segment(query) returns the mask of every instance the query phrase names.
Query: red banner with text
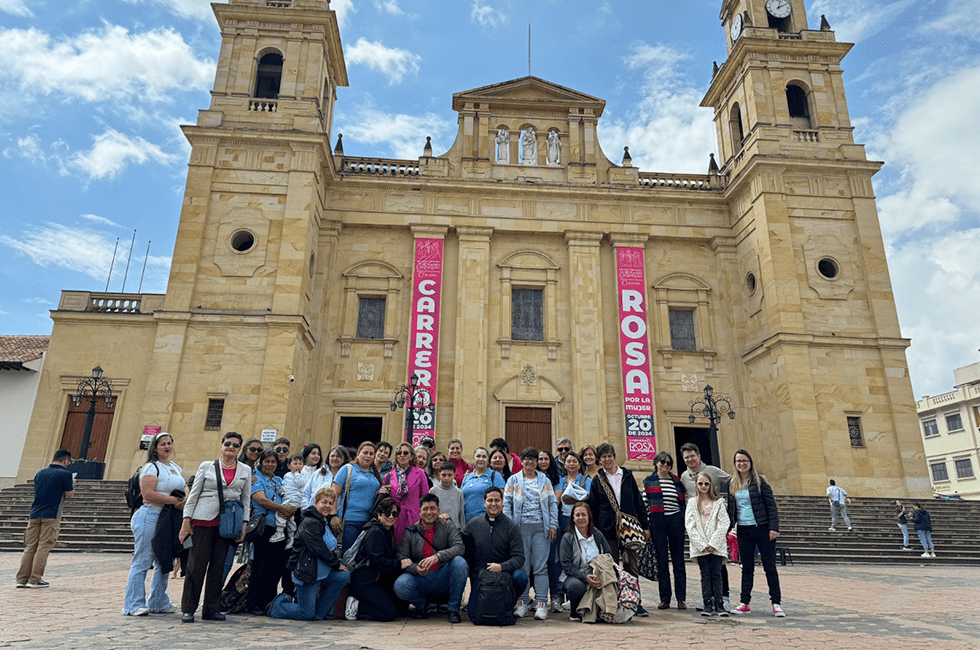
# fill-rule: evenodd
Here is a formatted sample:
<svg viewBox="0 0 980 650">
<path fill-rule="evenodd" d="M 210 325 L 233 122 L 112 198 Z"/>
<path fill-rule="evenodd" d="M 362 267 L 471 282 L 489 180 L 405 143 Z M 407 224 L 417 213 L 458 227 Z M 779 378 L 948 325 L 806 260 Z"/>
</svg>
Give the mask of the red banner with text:
<svg viewBox="0 0 980 650">
<path fill-rule="evenodd" d="M 406 408 L 411 408 L 412 444 L 417 446 L 423 437 L 435 437 L 435 410 L 427 407 L 434 403 L 437 387 L 438 348 L 443 257 L 443 239 L 419 238 L 415 240 L 415 254 L 413 278 L 413 296 L 409 348 L 408 381 L 413 374 L 417 376 L 418 382 L 413 401 L 406 403 Z"/>
<path fill-rule="evenodd" d="M 654 410 L 650 363 L 650 348 L 647 327 L 647 302 L 644 267 L 644 249 L 636 247 L 618 247 L 617 252 L 617 271 L 621 360 L 628 459 L 652 461 L 657 453 L 654 425 Z"/>
</svg>

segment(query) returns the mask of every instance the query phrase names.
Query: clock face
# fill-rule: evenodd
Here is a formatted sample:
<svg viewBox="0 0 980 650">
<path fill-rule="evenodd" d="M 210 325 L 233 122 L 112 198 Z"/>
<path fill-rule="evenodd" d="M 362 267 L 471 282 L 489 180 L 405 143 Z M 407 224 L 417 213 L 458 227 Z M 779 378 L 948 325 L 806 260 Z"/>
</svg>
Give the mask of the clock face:
<svg viewBox="0 0 980 650">
<path fill-rule="evenodd" d="M 789 16 L 792 10 L 792 8 L 788 0 L 767 0 L 766 5 L 765 4 L 768 13 L 777 18 L 785 18 Z"/>
<path fill-rule="evenodd" d="M 743 28 L 743 19 L 741 14 L 736 14 L 732 20 L 730 28 L 730 32 L 731 38 L 733 42 L 737 40 L 740 36 L 742 32 Z"/>
</svg>

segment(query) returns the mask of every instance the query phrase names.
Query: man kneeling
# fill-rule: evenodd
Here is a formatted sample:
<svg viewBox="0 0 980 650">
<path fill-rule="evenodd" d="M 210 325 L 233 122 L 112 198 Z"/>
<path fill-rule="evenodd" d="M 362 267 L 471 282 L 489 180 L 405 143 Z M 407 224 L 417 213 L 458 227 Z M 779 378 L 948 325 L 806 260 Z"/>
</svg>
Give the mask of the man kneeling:
<svg viewBox="0 0 980 650">
<path fill-rule="evenodd" d="M 479 575 L 481 570 L 492 572 L 505 572 L 511 575 L 514 594 L 514 600 L 506 605 L 512 609 L 528 584 L 528 575 L 523 569 L 525 558 L 522 535 L 517 525 L 503 513 L 503 494 L 500 488 L 493 486 L 486 489 L 484 497 L 485 514 L 471 519 L 464 528 L 463 535 L 467 557 L 473 569 L 469 602 L 469 611 L 472 618 L 474 605 L 478 600 L 480 585 Z"/>
<path fill-rule="evenodd" d="M 440 521 L 439 499 L 436 495 L 426 494 L 420 498 L 420 522 L 406 528 L 398 550 L 398 559 L 409 558 L 412 563 L 395 582 L 394 591 L 399 598 L 415 605 L 415 618 L 426 618 L 427 600 L 435 598 L 448 598 L 448 619 L 450 623 L 461 623 L 460 606 L 468 572 L 467 564 L 463 557 L 464 547 L 460 532 L 452 520 Z"/>
</svg>

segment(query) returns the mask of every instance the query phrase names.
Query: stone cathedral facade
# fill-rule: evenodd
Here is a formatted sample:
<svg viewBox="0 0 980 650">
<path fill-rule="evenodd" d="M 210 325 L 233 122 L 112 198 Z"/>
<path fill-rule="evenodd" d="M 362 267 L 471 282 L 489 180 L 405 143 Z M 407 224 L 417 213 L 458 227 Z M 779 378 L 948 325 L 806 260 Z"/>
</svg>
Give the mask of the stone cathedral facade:
<svg viewBox="0 0 980 650">
<path fill-rule="evenodd" d="M 908 370 L 873 195 L 872 178 L 879 168 L 853 140 L 840 63 L 852 45 L 837 42 L 831 29 L 808 30 L 803 0 L 723 0 L 721 15 L 729 51 L 701 104 L 714 112 L 719 148 L 704 174 L 651 173 L 606 157 L 596 136 L 605 101 L 532 76 L 453 94 L 459 134 L 446 153 L 425 148 L 417 161 L 349 156 L 332 125 L 337 88 L 348 84 L 337 22 L 327 0 L 231 0 L 213 7 L 223 35 L 211 103 L 184 132 L 193 148 L 166 295 L 62 293 L 20 473 L 25 480 L 61 446 L 77 446 L 77 411 L 70 398 L 78 379 L 99 364 L 114 385 L 115 406 L 100 412 L 89 456 L 105 461 L 107 478 L 124 479 L 140 463 L 140 434 L 160 429 L 173 433 L 183 467 L 214 456 L 222 432 L 289 437 L 296 452 L 302 443 L 354 444 L 363 439 L 402 440 L 407 411 L 391 407 L 394 393 L 414 373 L 435 409 L 409 412 L 409 420 L 443 449 L 457 436 L 468 450 L 505 436 L 514 452 L 527 443 L 552 448 L 559 437 L 572 438 L 575 447 L 612 441 L 625 464 L 649 472 L 649 454 L 695 440 L 709 461 L 730 470 L 733 451 L 748 448 L 779 493 L 822 494 L 830 476 L 858 494 L 923 495 L 929 490 Z M 690 406 L 708 384 L 731 399 L 736 418 L 724 418 L 715 437 Z"/>
</svg>

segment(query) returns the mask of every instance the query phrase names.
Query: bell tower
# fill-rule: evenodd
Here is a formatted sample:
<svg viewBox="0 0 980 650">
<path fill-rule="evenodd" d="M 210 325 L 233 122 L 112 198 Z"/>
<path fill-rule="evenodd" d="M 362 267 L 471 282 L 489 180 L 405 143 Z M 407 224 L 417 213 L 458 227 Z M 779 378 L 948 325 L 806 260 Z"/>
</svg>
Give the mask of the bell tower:
<svg viewBox="0 0 980 650">
<path fill-rule="evenodd" d="M 713 108 L 732 230 L 731 240 L 716 239 L 715 248 L 736 261 L 726 271 L 733 304 L 730 316 L 743 370 L 739 375 L 741 399 L 750 406 L 747 444 L 763 453 L 774 467 L 766 469 L 791 493 L 821 493 L 828 477 L 837 471 L 859 485 L 862 477 L 903 481 L 911 493 L 923 489 L 913 450 L 920 446 L 905 352 L 909 342 L 901 337 L 871 180 L 882 164 L 867 160 L 863 146 L 854 143 L 840 65 L 852 44 L 838 43 L 825 18 L 817 30 L 809 29 L 803 0 L 723 0 L 720 14 L 729 58 L 717 68 L 701 106 Z M 874 442 L 848 435 L 858 426 L 873 427 Z"/>
</svg>

